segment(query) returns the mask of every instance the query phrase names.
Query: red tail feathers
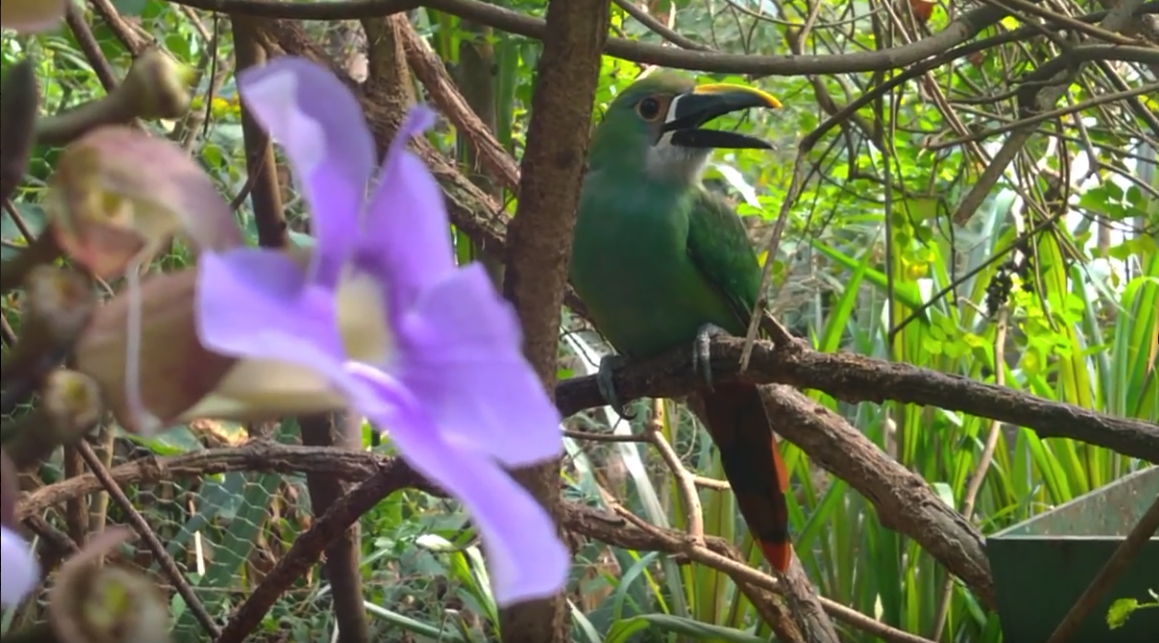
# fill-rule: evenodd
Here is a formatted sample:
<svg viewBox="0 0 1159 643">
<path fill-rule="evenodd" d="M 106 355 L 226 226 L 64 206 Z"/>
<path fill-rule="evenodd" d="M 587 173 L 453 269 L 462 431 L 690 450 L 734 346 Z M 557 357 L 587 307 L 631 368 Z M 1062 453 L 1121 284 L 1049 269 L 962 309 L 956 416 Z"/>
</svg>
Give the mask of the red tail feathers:
<svg viewBox="0 0 1159 643">
<path fill-rule="evenodd" d="M 785 495 L 788 488 L 788 472 L 782 459 L 756 386 L 744 384 L 720 384 L 713 392 L 702 395 L 705 417 L 701 417 L 720 452 L 724 470 L 745 521 L 769 563 L 782 573 L 788 569 L 793 550 L 789 541 L 787 506 Z"/>
</svg>

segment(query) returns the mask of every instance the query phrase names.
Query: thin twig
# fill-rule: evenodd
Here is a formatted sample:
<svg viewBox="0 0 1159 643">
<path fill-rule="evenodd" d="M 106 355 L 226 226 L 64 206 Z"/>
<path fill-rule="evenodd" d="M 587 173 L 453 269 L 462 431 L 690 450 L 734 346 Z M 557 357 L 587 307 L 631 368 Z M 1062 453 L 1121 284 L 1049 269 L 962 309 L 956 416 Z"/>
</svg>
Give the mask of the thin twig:
<svg viewBox="0 0 1159 643">
<path fill-rule="evenodd" d="M 80 6 L 73 2 L 69 2 L 66 14 L 66 21 L 86 59 L 89 63 L 106 93 L 110 93 L 119 85 L 112 67 L 102 51 L 91 29 L 85 20 L 83 11 Z"/>
<path fill-rule="evenodd" d="M 616 5 L 633 18 L 665 40 L 681 48 L 698 51 L 713 51 L 710 47 L 696 42 L 678 33 L 652 16 L 646 11 L 634 5 L 631 0 L 613 0 Z"/>
<path fill-rule="evenodd" d="M 180 571 L 175 562 L 146 521 L 104 466 L 101 460 L 85 440 L 80 440 L 74 444 L 77 452 L 113 500 L 124 513 L 129 523 L 139 535 L 177 591 L 207 633 L 215 638 L 220 634 L 220 630 Z"/>
<path fill-rule="evenodd" d="M 679 490 L 687 512 L 686 529 L 691 546 L 700 546 L 704 545 L 704 521 L 702 508 L 693 478 L 681 461 L 677 453 L 665 438 L 663 432 L 665 409 L 663 399 L 653 399 L 653 415 L 650 421 L 645 424 L 645 435 L 650 443 L 655 447 L 668 467 L 676 478 Z"/>
<path fill-rule="evenodd" d="M 564 430 L 563 435 L 570 438 L 590 441 L 615 443 L 620 442 L 626 442 L 645 443 L 650 440 L 645 436 L 630 434 L 623 435 L 591 432 L 574 430 Z"/>
</svg>

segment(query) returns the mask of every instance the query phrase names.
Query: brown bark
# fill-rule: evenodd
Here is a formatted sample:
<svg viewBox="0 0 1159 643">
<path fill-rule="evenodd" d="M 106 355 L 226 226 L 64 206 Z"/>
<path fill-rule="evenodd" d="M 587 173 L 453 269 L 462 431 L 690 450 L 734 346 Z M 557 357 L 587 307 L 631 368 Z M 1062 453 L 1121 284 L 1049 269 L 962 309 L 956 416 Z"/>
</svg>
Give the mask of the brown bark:
<svg viewBox="0 0 1159 643">
<path fill-rule="evenodd" d="M 747 370 L 741 372 L 738 366 L 745 342 L 740 338 L 723 337 L 714 339 L 711 345 L 713 377 L 721 382 L 742 381 L 759 384 L 785 384 L 798 389 L 815 389 L 848 403 L 894 401 L 953 410 L 1029 428 L 1044 438 L 1068 438 L 1112 449 L 1119 453 L 1159 463 L 1159 426 L 1153 422 L 1109 415 L 1071 404 L 1053 401 L 1003 386 L 989 384 L 904 363 L 886 361 L 847 352 L 826 353 L 799 346 L 781 351 L 768 341 L 756 341 Z M 687 350 L 675 350 L 658 358 L 633 362 L 616 371 L 615 386 L 621 400 L 625 402 L 641 397 L 682 397 L 701 386 Z M 603 405 L 594 377 L 572 379 L 560 384 L 556 393 L 557 403 L 565 414 Z"/>
<path fill-rule="evenodd" d="M 549 392 L 555 390 L 560 315 L 571 250 L 572 237 L 583 174 L 592 109 L 600 68 L 600 55 L 608 29 L 608 3 L 603 0 L 552 0 L 548 5 L 546 19 L 548 34 L 540 60 L 525 153 L 521 168 L 520 201 L 509 231 L 505 293 L 518 311 L 524 331 L 526 354 Z M 521 643 L 562 643 L 569 639 L 565 595 L 561 593 L 549 598 L 510 606 L 500 613 L 501 629 L 505 640 Z M 558 521 L 559 515 L 559 461 L 553 461 L 517 472 L 516 476 Z"/>
</svg>

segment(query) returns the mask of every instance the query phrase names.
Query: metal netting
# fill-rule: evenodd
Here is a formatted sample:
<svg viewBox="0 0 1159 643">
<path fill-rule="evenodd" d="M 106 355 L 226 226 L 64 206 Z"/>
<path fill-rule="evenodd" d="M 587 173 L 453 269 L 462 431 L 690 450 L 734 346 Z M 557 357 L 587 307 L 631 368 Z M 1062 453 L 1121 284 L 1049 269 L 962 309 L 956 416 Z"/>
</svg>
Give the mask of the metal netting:
<svg viewBox="0 0 1159 643">
<path fill-rule="evenodd" d="M 25 490 L 64 488 L 57 501 L 34 514 L 33 529 L 46 566 L 59 562 L 67 547 L 108 526 L 141 524 L 130 514 L 135 512 L 147 527 L 148 535 L 135 528 L 136 537 L 110 561 L 149 572 L 169 597 L 175 622 L 174 637 L 177 642 L 211 640 L 209 633 L 177 587 L 184 584 L 219 628 L 285 553 L 296 537 L 311 526 L 312 514 L 304 474 L 236 470 L 197 473 L 192 465 L 170 477 L 149 470 L 158 457 L 202 454 L 243 446 L 248 438 L 243 434 L 215 434 L 201 427 L 183 435 L 168 434 L 156 443 L 147 445 L 123 436 L 113 441 L 113 454 L 102 453 L 132 509 L 111 498 L 91 475 L 67 481 L 64 476 L 66 455 L 60 452 L 39 471 L 24 475 Z M 50 572 L 36 600 L 15 616 L 31 623 L 43 619 L 52 577 Z M 315 590 L 314 571 L 298 581 L 286 597 L 293 603 L 295 593 L 306 594 Z M 136 465 L 145 475 L 124 475 L 124 465 Z M 282 435 L 276 441 L 281 444 L 296 444 L 295 438 Z M 268 640 L 281 640 L 282 633 L 274 630 Z M 197 443 L 179 444 L 191 437 Z M 172 579 L 174 566 L 180 578 Z M 141 480 L 123 482 L 125 477 Z"/>
</svg>

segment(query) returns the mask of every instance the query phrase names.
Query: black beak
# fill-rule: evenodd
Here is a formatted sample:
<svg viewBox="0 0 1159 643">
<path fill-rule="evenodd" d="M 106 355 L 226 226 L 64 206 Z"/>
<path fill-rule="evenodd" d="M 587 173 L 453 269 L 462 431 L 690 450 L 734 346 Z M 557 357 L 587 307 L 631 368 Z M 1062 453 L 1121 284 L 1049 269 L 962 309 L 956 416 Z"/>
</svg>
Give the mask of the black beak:
<svg viewBox="0 0 1159 643">
<path fill-rule="evenodd" d="M 752 108 L 778 108 L 782 105 L 774 97 L 760 90 L 738 85 L 704 85 L 677 97 L 676 108 L 672 119 L 663 125 L 662 132 L 671 132 L 671 144 L 687 148 L 746 149 L 772 149 L 771 145 L 759 139 L 734 132 L 701 129 L 702 125 L 723 115 Z"/>
</svg>

